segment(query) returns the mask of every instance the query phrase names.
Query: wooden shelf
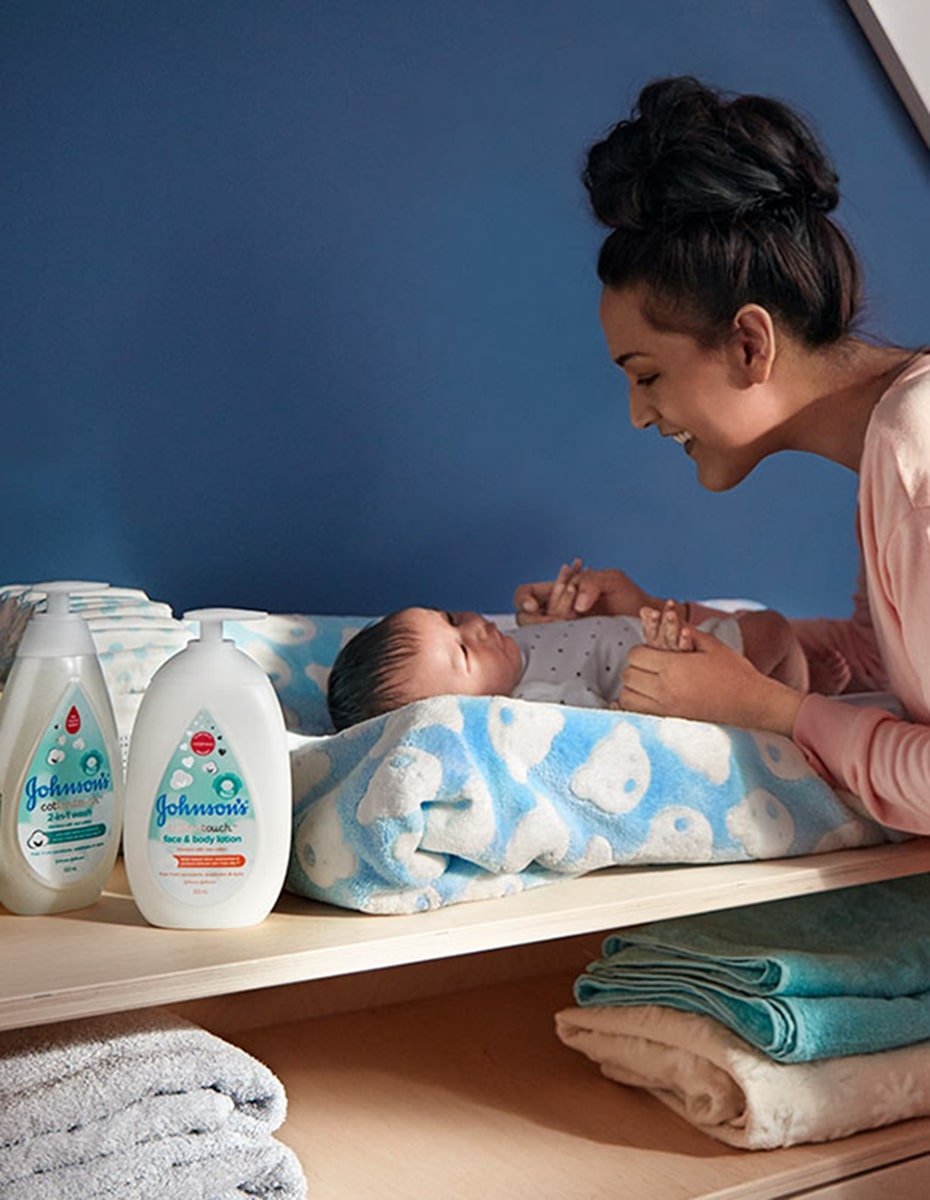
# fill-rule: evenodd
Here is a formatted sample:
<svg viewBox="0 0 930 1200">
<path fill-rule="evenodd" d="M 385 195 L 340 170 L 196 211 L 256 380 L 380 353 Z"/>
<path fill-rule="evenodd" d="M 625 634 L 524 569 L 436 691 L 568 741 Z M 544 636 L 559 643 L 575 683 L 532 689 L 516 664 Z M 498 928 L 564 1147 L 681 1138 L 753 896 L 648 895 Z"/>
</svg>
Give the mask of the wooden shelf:
<svg viewBox="0 0 930 1200">
<path fill-rule="evenodd" d="M 227 931 L 179 931 L 150 928 L 137 911 L 118 867 L 103 898 L 87 909 L 51 917 L 19 917 L 0 911 L 0 958 L 6 966 L 0 984 L 0 1029 L 182 1001 L 546 941 L 658 919 L 872 882 L 880 879 L 930 871 L 930 838 L 797 859 L 692 867 L 612 869 L 498 900 L 470 902 L 426 914 L 386 917 L 360 914 L 285 896 L 268 920 L 255 928 Z"/>
<path fill-rule="evenodd" d="M 930 1158 L 917 1163 L 906 1190 L 884 1188 L 881 1167 L 930 1152 L 930 1119 L 915 1120 L 830 1143 L 763 1152 L 743 1152 L 703 1135 L 647 1094 L 606 1081 L 591 1062 L 558 1042 L 552 1025 L 555 1012 L 571 1002 L 571 974 L 524 980 L 427 1000 L 239 1033 L 234 1039 L 267 1064 L 284 1080 L 289 1096 L 289 1118 L 278 1134 L 302 1159 L 313 1200 L 408 1200 L 412 1197 L 506 1197 L 513 1200 L 765 1200 L 799 1196 L 841 1180 L 847 1181 L 824 1196 L 916 1200 L 925 1197 Z M 872 1171 L 859 1191 L 847 1190 L 849 1177 Z M 900 1178 L 903 1167 L 888 1167 L 889 1181 Z"/>
</svg>

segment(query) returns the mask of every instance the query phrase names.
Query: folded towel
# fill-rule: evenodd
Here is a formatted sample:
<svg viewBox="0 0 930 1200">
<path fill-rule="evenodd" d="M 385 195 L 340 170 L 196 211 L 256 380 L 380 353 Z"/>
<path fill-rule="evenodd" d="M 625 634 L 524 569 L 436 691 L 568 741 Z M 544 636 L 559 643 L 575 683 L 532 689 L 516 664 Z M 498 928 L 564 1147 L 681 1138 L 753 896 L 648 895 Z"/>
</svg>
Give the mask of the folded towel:
<svg viewBox="0 0 930 1200">
<path fill-rule="evenodd" d="M 606 938 L 603 958 L 590 965 L 575 983 L 575 1000 L 581 1005 L 659 1004 L 716 1017 L 772 1057 L 789 1063 L 838 1055 L 873 1052 L 930 1038 L 930 876 L 918 876 L 861 887 L 641 926 Z"/>
<path fill-rule="evenodd" d="M 606 937 L 603 952 L 609 956 L 636 945 L 652 962 L 693 967 L 705 976 L 755 994 L 897 996 L 930 990 L 930 875 L 924 874 L 829 892 L 645 924 Z"/>
<path fill-rule="evenodd" d="M 125 1200 L 253 1195 L 303 1198 L 307 1185 L 294 1153 L 271 1136 L 284 1120 L 287 1102 L 282 1084 L 268 1068 L 240 1049 L 167 1012 L 156 1010 L 0 1033 L 0 1196 L 5 1200 L 66 1200 L 110 1195 Z"/>
<path fill-rule="evenodd" d="M 606 1078 L 646 1089 L 698 1129 L 728 1144 L 749 1149 L 767 1149 L 845 1137 L 856 1132 L 930 1114 L 930 1041 L 905 1048 L 794 1065 L 773 1062 L 713 1019 L 648 1005 L 620 1009 L 609 1007 L 567 1008 L 555 1016 L 558 1038 L 599 1065 Z"/>
</svg>

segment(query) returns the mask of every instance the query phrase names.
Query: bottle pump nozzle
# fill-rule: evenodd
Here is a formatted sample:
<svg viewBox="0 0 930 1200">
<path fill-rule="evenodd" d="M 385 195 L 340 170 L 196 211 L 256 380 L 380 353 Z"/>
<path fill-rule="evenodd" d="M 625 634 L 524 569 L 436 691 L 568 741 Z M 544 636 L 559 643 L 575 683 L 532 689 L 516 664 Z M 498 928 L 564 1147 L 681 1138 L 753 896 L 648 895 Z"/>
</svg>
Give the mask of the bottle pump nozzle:
<svg viewBox="0 0 930 1200">
<path fill-rule="evenodd" d="M 35 615 L 60 618 L 70 616 L 70 596 L 78 594 L 106 590 L 110 584 L 103 582 L 68 580 L 64 581 L 53 581 L 35 584 L 31 590 L 46 595 L 46 606 L 44 615 L 41 611 Z"/>
<path fill-rule="evenodd" d="M 223 639 L 223 622 L 228 621 L 242 622 L 265 619 L 268 615 L 266 611 L 216 607 L 190 610 L 183 614 L 186 621 L 198 621 L 200 629 L 199 642 L 204 643 L 215 644 L 227 639 Z"/>
<path fill-rule="evenodd" d="M 34 585 L 31 592 L 44 594 L 46 598 L 45 609 L 34 612 L 29 621 L 16 655 L 44 657 L 75 656 L 96 653 L 89 627 L 80 615 L 70 611 L 70 597 L 73 595 L 107 590 L 109 583 L 67 580 L 45 582 Z"/>
</svg>

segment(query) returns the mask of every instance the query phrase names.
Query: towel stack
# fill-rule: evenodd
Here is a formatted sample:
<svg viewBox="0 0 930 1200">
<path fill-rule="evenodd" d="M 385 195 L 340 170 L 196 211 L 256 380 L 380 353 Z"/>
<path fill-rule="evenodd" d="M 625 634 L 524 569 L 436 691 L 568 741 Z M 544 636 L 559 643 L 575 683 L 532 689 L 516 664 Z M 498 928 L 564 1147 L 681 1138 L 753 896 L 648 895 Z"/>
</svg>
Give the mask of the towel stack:
<svg viewBox="0 0 930 1200">
<path fill-rule="evenodd" d="M 574 985 L 577 1006 L 557 1013 L 556 1026 L 560 1039 L 598 1063 L 606 1077 L 647 1089 L 705 1132 L 739 1147 L 764 1148 L 827 1140 L 930 1112 L 930 875 L 915 877 L 638 927 L 606 938 L 602 958 L 591 964 Z"/>
<path fill-rule="evenodd" d="M 307 1183 L 294 1153 L 271 1135 L 284 1121 L 286 1101 L 283 1085 L 270 1070 L 242 1050 L 163 1010 L 148 1011 L 0 1033 L 0 1199 L 12 1200 L 96 1200 L 105 1196 L 125 1200 L 240 1200 L 244 1196 L 304 1200 Z"/>
</svg>

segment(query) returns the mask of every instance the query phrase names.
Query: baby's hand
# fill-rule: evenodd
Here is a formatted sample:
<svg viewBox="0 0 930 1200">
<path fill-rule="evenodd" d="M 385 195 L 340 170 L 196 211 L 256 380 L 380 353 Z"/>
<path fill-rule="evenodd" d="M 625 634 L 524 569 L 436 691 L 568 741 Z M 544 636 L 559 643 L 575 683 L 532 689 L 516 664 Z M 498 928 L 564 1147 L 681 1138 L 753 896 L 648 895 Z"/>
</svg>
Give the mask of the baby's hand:
<svg viewBox="0 0 930 1200">
<path fill-rule="evenodd" d="M 645 645 L 657 649 L 678 652 L 692 652 L 695 648 L 693 635 L 689 626 L 683 624 L 680 618 L 674 600 L 668 599 L 661 612 L 651 607 L 643 607 L 640 611 Z"/>
</svg>

